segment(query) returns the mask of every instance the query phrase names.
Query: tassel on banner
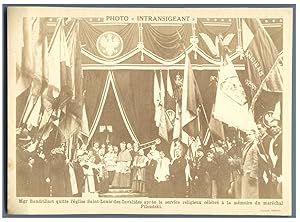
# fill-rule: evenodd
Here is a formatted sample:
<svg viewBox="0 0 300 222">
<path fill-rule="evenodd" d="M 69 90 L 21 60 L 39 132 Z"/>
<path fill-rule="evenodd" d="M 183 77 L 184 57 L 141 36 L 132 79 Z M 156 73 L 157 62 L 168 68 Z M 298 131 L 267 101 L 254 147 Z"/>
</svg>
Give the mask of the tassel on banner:
<svg viewBox="0 0 300 222">
<path fill-rule="evenodd" d="M 194 51 L 194 59 L 197 60 L 197 54 L 195 50 Z"/>
</svg>

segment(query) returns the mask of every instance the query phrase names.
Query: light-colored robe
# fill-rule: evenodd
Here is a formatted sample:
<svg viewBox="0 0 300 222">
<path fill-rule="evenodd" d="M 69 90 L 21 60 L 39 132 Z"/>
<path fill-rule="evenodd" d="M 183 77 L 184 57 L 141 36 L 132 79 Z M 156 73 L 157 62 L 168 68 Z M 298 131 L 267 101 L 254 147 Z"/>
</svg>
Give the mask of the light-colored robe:
<svg viewBox="0 0 300 222">
<path fill-rule="evenodd" d="M 132 159 L 132 158 L 129 151 L 126 148 L 124 151 L 120 151 L 120 152 L 118 155 L 116 169 L 116 173 L 113 180 L 112 185 L 114 187 L 121 187 L 123 188 L 130 187 L 130 172 L 131 174 L 130 166 Z"/>
<path fill-rule="evenodd" d="M 257 144 L 254 140 L 254 142 L 250 142 L 243 148 L 242 153 L 242 163 L 243 175 L 241 178 L 241 198 L 248 199 L 254 199 L 259 198 L 259 194 L 258 175 L 258 149 Z M 257 179 L 253 182 L 255 183 L 250 183 L 249 180 L 252 178 Z"/>
</svg>

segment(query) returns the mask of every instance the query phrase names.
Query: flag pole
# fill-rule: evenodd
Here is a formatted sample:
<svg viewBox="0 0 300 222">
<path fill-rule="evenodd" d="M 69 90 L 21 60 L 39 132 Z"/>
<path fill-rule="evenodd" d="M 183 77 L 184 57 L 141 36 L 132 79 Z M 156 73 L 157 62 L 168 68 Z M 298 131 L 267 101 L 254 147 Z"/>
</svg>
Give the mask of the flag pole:
<svg viewBox="0 0 300 222">
<path fill-rule="evenodd" d="M 200 111 L 198 106 L 197 113 L 197 117 L 198 125 L 197 123 L 198 129 L 199 139 L 202 146 L 204 147 L 204 143 L 200 136 L 201 130 L 200 125 L 201 127 L 200 118 Z"/>
<path fill-rule="evenodd" d="M 61 119 L 61 110 L 59 114 L 59 118 L 58 121 L 59 119 L 58 123 L 57 130 L 56 132 L 54 144 L 56 144 L 57 139 L 59 130 L 59 126 Z"/>
<path fill-rule="evenodd" d="M 23 119 L 25 115 L 27 109 L 31 99 L 32 95 L 30 95 L 29 101 L 27 98 L 27 102 L 25 106 L 21 117 L 18 125 L 20 128 L 23 121 Z"/>
<path fill-rule="evenodd" d="M 31 115 L 35 106 L 36 105 L 38 100 L 40 96 L 39 94 L 37 98 L 36 99 L 36 100 L 33 105 L 25 121 L 23 127 L 22 125 L 21 131 L 23 131 L 23 130 L 29 119 L 29 118 Z M 20 127 L 23 121 L 23 119 L 25 115 L 25 113 L 28 107 L 28 105 L 30 101 L 29 101 L 26 106 L 26 110 L 24 110 L 22 118 L 19 124 L 19 128 Z M 33 97 L 33 95 L 30 96 Z M 31 101 L 31 98 L 30 99 Z"/>
<path fill-rule="evenodd" d="M 54 111 L 54 109 L 52 109 L 51 113 L 44 127 L 43 128 L 41 135 L 38 140 L 37 145 L 36 143 L 36 148 L 35 148 L 36 150 L 39 144 L 42 139 L 42 137 L 45 132 L 45 130 L 50 121 L 51 118 Z"/>
<path fill-rule="evenodd" d="M 211 134 L 210 132 L 213 143 L 215 143 L 215 142 L 212 132 L 210 128 L 209 123 L 206 112 L 204 108 L 203 104 L 200 105 L 204 114 L 205 119 L 209 130 L 210 130 Z M 199 114 L 198 117 L 199 119 Z"/>
<path fill-rule="evenodd" d="M 56 144 L 57 139 L 58 135 L 59 127 L 57 127 L 55 138 L 54 144 Z"/>
</svg>

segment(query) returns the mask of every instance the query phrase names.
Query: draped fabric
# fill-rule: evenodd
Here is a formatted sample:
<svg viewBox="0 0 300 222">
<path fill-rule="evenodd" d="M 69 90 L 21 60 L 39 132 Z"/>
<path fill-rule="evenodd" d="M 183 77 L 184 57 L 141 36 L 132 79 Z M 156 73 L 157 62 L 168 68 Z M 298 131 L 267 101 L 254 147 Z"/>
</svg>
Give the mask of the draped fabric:
<svg viewBox="0 0 300 222">
<path fill-rule="evenodd" d="M 236 52 L 238 44 L 237 19 L 233 19 L 229 25 L 219 26 L 208 26 L 198 19 L 196 25 L 188 24 L 178 25 L 166 28 L 158 25 L 146 24 L 142 24 L 142 30 L 138 24 L 121 24 L 109 26 L 99 24 L 96 26 L 84 19 L 80 21 L 80 40 L 84 51 L 100 59 L 101 63 L 83 53 L 82 58 L 83 64 L 105 64 L 108 59 L 103 57 L 98 51 L 96 46 L 98 37 L 103 33 L 107 31 L 115 32 L 120 35 L 123 41 L 123 50 L 119 56 L 109 61 L 116 61 L 132 52 L 137 52 L 116 63 L 134 64 L 138 67 L 139 64 L 163 64 L 166 62 L 171 61 L 183 55 L 183 46 L 189 50 L 192 45 L 191 38 L 198 39 L 197 47 L 200 52 L 205 54 L 209 58 L 216 62 L 220 62 L 220 56 L 213 53 L 220 46 L 215 39 L 222 34 L 223 40 L 227 38 L 227 44 L 230 55 Z M 153 78 L 154 70 L 112 70 L 116 88 L 116 92 L 113 91 L 112 86 L 109 87 L 102 113 L 98 125 L 112 125 L 114 140 L 117 143 L 123 140 L 130 141 L 132 138 L 129 133 L 121 113 L 116 96 L 117 96 L 123 108 L 132 129 L 141 143 L 155 139 L 158 135 L 158 129 L 155 125 L 154 118 L 153 91 Z M 84 70 L 84 79 L 86 94 L 86 107 L 89 125 L 90 128 L 95 120 L 101 98 L 103 99 L 103 90 L 107 76 L 108 70 L 101 71 L 97 70 Z M 193 70 L 198 85 L 203 99 L 203 104 L 209 122 L 216 93 L 216 84 L 214 77 L 218 76 L 217 70 Z M 282 28 L 267 29 L 278 49 L 282 48 L 282 37 L 277 37 L 277 33 L 282 33 Z M 195 56 L 196 52 L 193 51 L 189 53 L 191 64 L 199 65 L 211 63 L 205 57 L 198 55 Z M 245 83 L 247 76 L 245 71 L 237 71 L 239 78 L 247 95 L 250 93 L 250 88 Z M 174 80 L 177 73 L 183 74 L 183 70 L 169 70 L 171 82 L 174 88 Z M 244 64 L 243 60 L 238 57 L 232 61 L 235 64 Z M 162 69 L 164 81 L 166 83 L 166 74 L 168 70 Z M 184 59 L 177 59 L 176 64 L 184 64 Z M 139 51 L 142 48 L 137 47 L 139 42 L 143 43 L 143 49 Z M 208 38 L 201 36 L 200 33 L 206 34 Z M 149 52 L 153 57 L 144 55 Z M 162 58 L 162 62 L 158 61 Z"/>
<path fill-rule="evenodd" d="M 84 44 L 83 48 L 86 49 L 91 52 L 95 55 L 101 57 L 102 57 L 99 53 L 96 46 L 97 44 L 97 40 L 100 35 L 106 31 L 113 31 L 120 35 L 123 40 L 123 49 L 120 55 L 121 56 L 127 53 L 136 47 L 138 43 L 138 25 L 136 24 L 129 24 L 124 27 L 121 26 L 115 27 L 115 31 L 111 29 L 111 25 L 109 30 L 105 30 L 105 25 L 100 28 L 94 26 L 89 23 L 85 20 L 81 20 L 80 22 L 81 34 L 80 39 L 83 44 Z"/>
<path fill-rule="evenodd" d="M 279 26 L 281 27 L 276 27 L 268 28 L 270 27 L 265 27 L 266 30 L 269 34 L 272 40 L 278 51 L 279 52 L 281 52 L 283 49 L 283 26 Z"/>
<path fill-rule="evenodd" d="M 83 72 L 84 74 L 84 90 L 86 90 L 85 99 L 87 116 L 88 118 L 89 129 L 92 125 L 96 116 L 97 110 L 102 97 L 104 86 L 107 76 L 108 71 L 87 71 L 87 70 Z"/>
<path fill-rule="evenodd" d="M 158 137 L 158 129 L 155 125 L 154 118 L 155 108 L 153 102 L 153 79 L 154 71 L 136 70 L 119 70 L 113 72 L 115 80 L 117 94 L 126 114 L 129 122 L 140 143 L 146 142 L 154 139 Z M 126 127 L 120 111 L 115 93 L 110 85 L 98 126 L 103 125 L 112 125 L 113 129 L 113 142 L 118 143 L 122 140 L 131 141 L 132 139 Z M 100 101 L 103 96 L 103 92 L 104 84 L 106 80 L 108 71 L 84 71 L 84 78 L 86 94 L 86 104 L 87 114 L 89 122 L 89 126 L 91 126 L 95 120 L 96 114 L 98 110 Z M 218 71 L 207 71 L 209 70 L 198 71 L 194 70 L 194 74 L 201 93 L 203 97 L 203 104 L 209 121 L 216 91 L 210 76 L 216 76 Z M 174 80 L 178 71 L 174 70 L 169 71 L 171 82 L 174 88 Z M 167 72 L 163 70 L 163 75 L 164 81 L 166 84 Z M 99 130 L 96 130 L 95 137 L 99 140 Z"/>
<path fill-rule="evenodd" d="M 174 32 L 170 33 L 164 33 L 160 31 L 159 31 L 154 27 L 149 24 L 143 24 L 143 39 L 145 47 L 145 48 L 149 50 L 160 57 L 164 58 L 165 59 L 170 59 L 174 58 L 183 53 L 183 48 L 181 44 L 180 43 L 180 36 L 182 37 L 182 41 L 185 46 L 186 47 L 190 45 L 191 28 L 191 24 L 186 24 L 182 25 L 179 29 Z"/>
<path fill-rule="evenodd" d="M 140 36 L 139 24 L 135 23 L 110 25 L 110 26 L 98 24 L 96 25 L 85 18 L 79 21 L 80 25 L 80 40 L 83 48 L 92 54 L 106 60 L 98 51 L 96 45 L 98 37 L 105 32 L 109 31 L 118 33 L 123 40 L 123 49 L 121 53 L 115 60 L 123 56 L 127 53 L 137 48 L 139 41 L 139 36 L 141 37 L 140 41 L 144 44 L 144 48 L 148 50 L 157 56 L 167 60 L 173 59 L 182 53 L 182 47 L 179 43 L 179 33 L 186 48 L 191 45 L 191 37 L 194 36 L 198 38 L 198 48 L 202 51 L 209 57 L 216 58 L 209 47 L 206 42 L 209 41 L 212 46 L 216 46 L 216 38 L 220 33 L 224 39 L 230 34 L 234 34 L 234 38 L 230 41 L 228 46 L 232 53 L 234 53 L 238 44 L 237 25 L 237 20 L 233 18 L 228 26 L 228 22 L 224 25 L 206 25 L 199 17 L 193 31 L 192 24 L 186 24 L 164 27 L 160 25 L 142 24 L 142 35 Z M 270 35 L 279 52 L 282 51 L 282 36 L 283 30 L 282 26 L 274 26 L 270 27 L 266 26 L 266 30 Z M 131 57 L 129 58 L 131 61 L 125 60 L 131 63 L 134 62 L 139 63 L 152 63 L 151 59 L 145 57 L 143 61 L 141 58 L 141 53 L 137 53 L 133 62 Z M 47 33 L 48 41 L 50 41 L 53 31 L 50 27 Z M 68 33 L 70 29 L 70 23 L 66 22 L 65 28 L 65 33 Z M 95 63 L 94 61 L 90 61 L 83 55 L 83 63 Z M 205 33 L 208 37 L 207 41 L 205 40 L 198 34 Z M 200 57 L 197 64 L 202 64 L 204 58 Z"/>
<path fill-rule="evenodd" d="M 113 132 L 109 136 L 110 141 L 114 144 L 118 144 L 123 140 L 124 140 L 131 143 L 132 139 L 127 129 L 122 117 L 120 110 L 118 106 L 116 97 L 113 90 L 111 86 L 110 85 L 103 110 L 98 124 L 98 130 L 99 126 L 104 126 L 111 125 L 112 127 Z M 96 131 L 94 134 L 93 138 L 101 143 L 105 143 L 105 142 L 107 138 L 107 132 L 101 133 L 96 129 Z"/>
<path fill-rule="evenodd" d="M 114 71 L 114 75 L 116 80 L 118 94 L 124 106 L 125 111 L 132 126 L 140 142 L 145 142 L 156 138 L 158 134 L 158 131 L 153 120 L 154 118 L 153 93 L 153 71 L 127 71 Z"/>
</svg>

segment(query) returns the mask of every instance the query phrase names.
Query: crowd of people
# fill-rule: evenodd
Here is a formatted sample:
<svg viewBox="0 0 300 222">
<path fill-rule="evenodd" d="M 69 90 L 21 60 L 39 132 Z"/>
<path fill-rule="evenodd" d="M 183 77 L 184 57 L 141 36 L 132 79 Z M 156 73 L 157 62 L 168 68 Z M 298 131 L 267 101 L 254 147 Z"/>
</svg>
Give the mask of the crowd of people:
<svg viewBox="0 0 300 222">
<path fill-rule="evenodd" d="M 258 132 L 251 130 L 246 132 L 244 136 L 217 140 L 206 146 L 200 143 L 194 148 L 189 147 L 178 140 L 173 142 L 173 151 L 172 155 L 167 149 L 152 145 L 146 149 L 141 148 L 138 143 L 127 143 L 123 141 L 117 146 L 95 142 L 92 147 L 82 146 L 75 151 L 73 158 L 69 159 L 65 153 L 66 148 L 64 143 L 48 152 L 43 149 L 43 140 L 37 141 L 38 145 L 33 150 L 24 136 L 18 136 L 17 149 L 17 178 L 17 196 L 48 197 L 46 196 L 61 197 L 74 196 L 78 197 L 97 196 L 107 192 L 111 189 L 118 188 L 129 188 L 136 192 L 142 193 L 146 196 L 155 198 L 166 197 L 185 198 L 183 197 L 201 198 L 282 198 L 282 143 L 280 122 L 274 119 L 268 128 L 262 123 L 257 123 Z"/>
</svg>

